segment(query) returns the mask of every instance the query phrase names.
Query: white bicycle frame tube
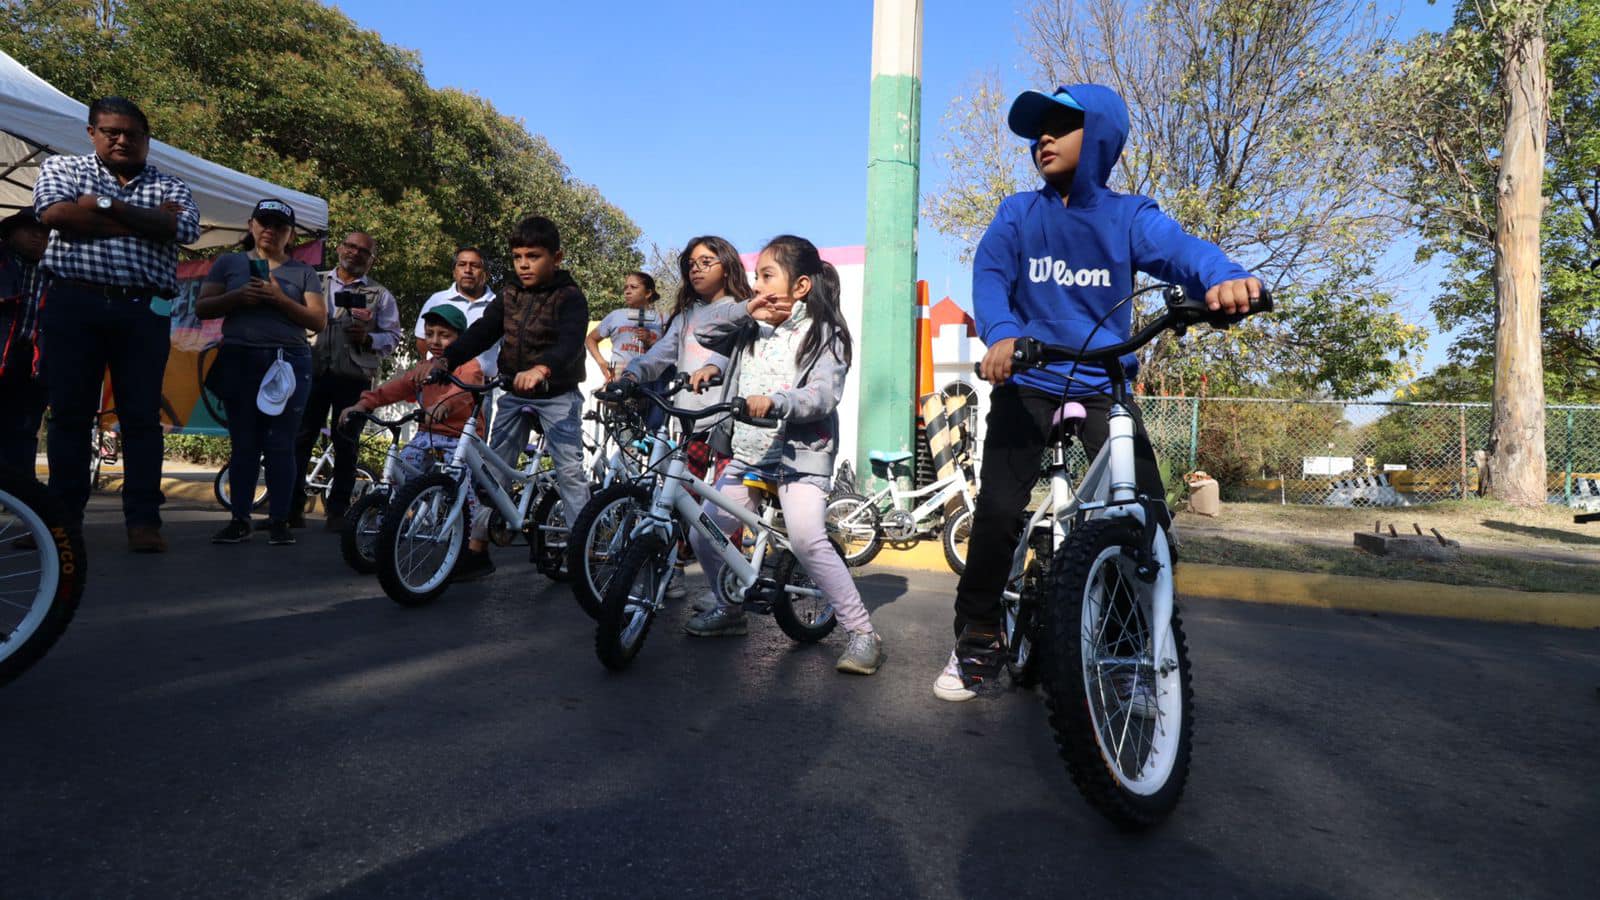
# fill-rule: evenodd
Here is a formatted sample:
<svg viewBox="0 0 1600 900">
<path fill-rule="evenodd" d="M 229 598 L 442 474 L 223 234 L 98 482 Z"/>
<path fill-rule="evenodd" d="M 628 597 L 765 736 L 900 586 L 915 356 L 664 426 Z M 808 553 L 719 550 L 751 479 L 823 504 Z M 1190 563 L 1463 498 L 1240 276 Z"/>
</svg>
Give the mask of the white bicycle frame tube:
<svg viewBox="0 0 1600 900">
<path fill-rule="evenodd" d="M 525 484 L 537 479 L 543 456 L 542 448 L 530 460 L 526 468 L 519 470 L 512 467 L 491 451 L 477 434 L 477 415 L 469 417 L 452 455 L 450 465 L 464 471 L 467 477 L 461 482 L 449 514 L 439 531 L 445 534 L 463 512 L 468 491 L 475 485 L 486 495 L 489 503 L 510 523 L 523 523 L 536 490 L 524 490 L 516 504 L 501 486 L 502 480 Z"/>
</svg>

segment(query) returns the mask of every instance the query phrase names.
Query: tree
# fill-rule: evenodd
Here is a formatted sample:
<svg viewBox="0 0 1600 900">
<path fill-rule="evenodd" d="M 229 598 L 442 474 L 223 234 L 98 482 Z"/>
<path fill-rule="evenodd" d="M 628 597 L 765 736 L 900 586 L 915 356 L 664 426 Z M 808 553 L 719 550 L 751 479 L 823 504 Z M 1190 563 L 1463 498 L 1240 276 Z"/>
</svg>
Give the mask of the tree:
<svg viewBox="0 0 1600 900">
<path fill-rule="evenodd" d="M 1492 495 L 1518 503 L 1543 504 L 1546 492 L 1543 413 L 1545 396 L 1580 401 L 1600 396 L 1600 283 L 1594 268 L 1600 252 L 1600 144 L 1592 138 L 1600 124 L 1600 9 L 1583 0 L 1504 0 L 1500 2 L 1461 2 L 1449 33 L 1420 36 L 1405 48 L 1402 67 L 1389 95 L 1392 140 L 1405 164 L 1399 190 L 1412 205 L 1424 256 L 1445 255 L 1451 276 L 1433 306 L 1442 326 L 1462 329 L 1450 352 L 1455 366 L 1447 380 L 1489 383 L 1494 408 L 1485 486 Z M 1544 71 L 1547 39 L 1550 68 L 1557 74 L 1554 93 Z"/>
<path fill-rule="evenodd" d="M 593 187 L 575 180 L 551 144 L 474 94 L 428 87 L 419 58 L 358 27 L 340 11 L 311 0 L 232 0 L 224 4 L 161 0 L 34 0 L 0 3 L 0 47 L 67 93 L 82 100 L 115 92 L 132 97 L 150 114 L 158 138 L 206 158 L 329 199 L 332 234 L 358 228 L 372 233 L 381 247 L 376 275 L 393 289 L 409 319 L 428 295 L 448 283 L 451 254 L 458 245 L 480 245 L 490 257 L 492 274 L 503 275 L 507 233 L 519 217 L 535 213 L 549 216 L 561 229 L 568 267 L 589 291 L 596 314 L 616 305 L 624 273 L 640 266 L 636 226 Z"/>
<path fill-rule="evenodd" d="M 1358 396 L 1396 384 L 1412 374 L 1406 358 L 1426 335 L 1398 314 L 1378 263 L 1404 207 L 1371 188 L 1389 165 L 1372 124 L 1384 68 L 1385 24 L 1346 0 L 1205 0 L 1192 4 L 1168 0 L 1036 0 L 1026 13 L 1023 43 L 1036 84 L 1099 82 L 1117 89 L 1129 105 L 1132 130 L 1111 186 L 1152 197 L 1188 230 L 1214 243 L 1277 288 L 1279 311 L 1215 338 L 1184 344 L 1164 338 L 1145 352 L 1146 377 L 1194 387 L 1203 373 L 1224 387 L 1269 378 L 1296 391 Z M 981 77 L 948 111 L 947 183 L 925 205 L 933 226 L 969 246 L 976 242 L 1003 196 L 1038 185 L 1023 144 L 1005 128 L 1006 97 L 994 75 Z"/>
</svg>

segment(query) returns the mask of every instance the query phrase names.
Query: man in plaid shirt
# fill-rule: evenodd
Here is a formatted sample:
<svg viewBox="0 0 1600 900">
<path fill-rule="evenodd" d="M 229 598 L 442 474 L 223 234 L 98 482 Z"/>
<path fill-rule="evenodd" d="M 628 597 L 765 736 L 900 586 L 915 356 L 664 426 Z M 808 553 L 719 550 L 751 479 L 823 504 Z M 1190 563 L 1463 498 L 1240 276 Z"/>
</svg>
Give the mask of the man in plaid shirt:
<svg viewBox="0 0 1600 900">
<path fill-rule="evenodd" d="M 48 441 L 50 488 L 80 523 L 90 490 L 91 433 L 100 402 L 102 377 L 109 367 L 125 458 L 123 506 L 130 551 L 165 552 L 166 543 L 160 532 L 163 433 L 159 415 L 163 377 L 170 345 L 169 318 L 152 307 L 152 300 L 176 295 L 177 246 L 199 239 L 199 213 L 186 184 L 146 163 L 150 139 L 148 122 L 140 108 L 122 97 L 97 99 L 89 108 L 88 131 L 95 153 L 81 156 L 57 156 L 45 159 L 34 188 L 34 207 L 41 221 L 52 229 L 43 264 L 53 278 L 41 314 L 42 366 L 52 413 Z"/>
</svg>

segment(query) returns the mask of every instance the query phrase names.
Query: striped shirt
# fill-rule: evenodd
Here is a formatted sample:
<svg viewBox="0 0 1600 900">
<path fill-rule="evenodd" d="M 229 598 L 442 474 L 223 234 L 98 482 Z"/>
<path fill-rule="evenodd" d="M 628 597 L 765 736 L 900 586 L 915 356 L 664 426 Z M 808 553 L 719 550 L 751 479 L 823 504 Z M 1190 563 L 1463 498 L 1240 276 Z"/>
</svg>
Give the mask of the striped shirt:
<svg viewBox="0 0 1600 900">
<path fill-rule="evenodd" d="M 151 286 L 167 297 L 177 294 L 177 245 L 195 242 L 200 236 L 199 213 L 187 184 L 147 163 L 143 171 L 124 186 L 95 155 L 55 155 L 44 160 L 35 184 L 33 198 L 35 211 L 42 217 L 47 208 L 60 202 L 75 202 L 85 194 L 115 198 L 135 207 L 154 208 L 169 200 L 185 207 L 178 217 L 175 241 L 162 241 L 138 235 L 75 240 L 52 230 L 42 264 L 56 277 L 109 285 L 132 287 Z"/>
<path fill-rule="evenodd" d="M 43 294 L 46 276 L 42 266 L 24 261 L 21 257 L 0 248 L 0 375 L 10 375 L 20 369 L 32 372 L 38 333 L 38 307 Z"/>
</svg>

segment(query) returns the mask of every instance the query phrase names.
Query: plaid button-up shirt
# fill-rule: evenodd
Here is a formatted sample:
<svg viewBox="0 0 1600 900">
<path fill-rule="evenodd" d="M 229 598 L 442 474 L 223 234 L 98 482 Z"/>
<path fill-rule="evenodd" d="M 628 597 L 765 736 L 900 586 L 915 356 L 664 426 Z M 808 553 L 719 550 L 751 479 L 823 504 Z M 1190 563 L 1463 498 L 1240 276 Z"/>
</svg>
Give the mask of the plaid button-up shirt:
<svg viewBox="0 0 1600 900">
<path fill-rule="evenodd" d="M 166 201 L 175 201 L 185 208 L 177 217 L 176 241 L 168 242 L 141 236 L 110 237 L 74 240 L 52 230 L 42 264 L 57 277 L 102 284 L 133 287 L 152 286 L 168 297 L 177 294 L 177 245 L 195 242 L 200 234 L 199 213 L 188 186 L 180 179 L 149 165 L 126 185 L 120 183 L 95 154 L 77 156 L 61 155 L 45 158 L 34 187 L 33 206 L 41 216 L 48 207 L 61 202 L 75 202 L 84 194 L 111 197 L 136 207 L 154 208 Z"/>
<path fill-rule="evenodd" d="M 46 278 L 42 265 L 27 262 L 8 250 L 0 249 L 0 375 L 11 375 L 15 369 L 24 368 L 31 372 L 38 331 L 38 308 Z"/>
</svg>

